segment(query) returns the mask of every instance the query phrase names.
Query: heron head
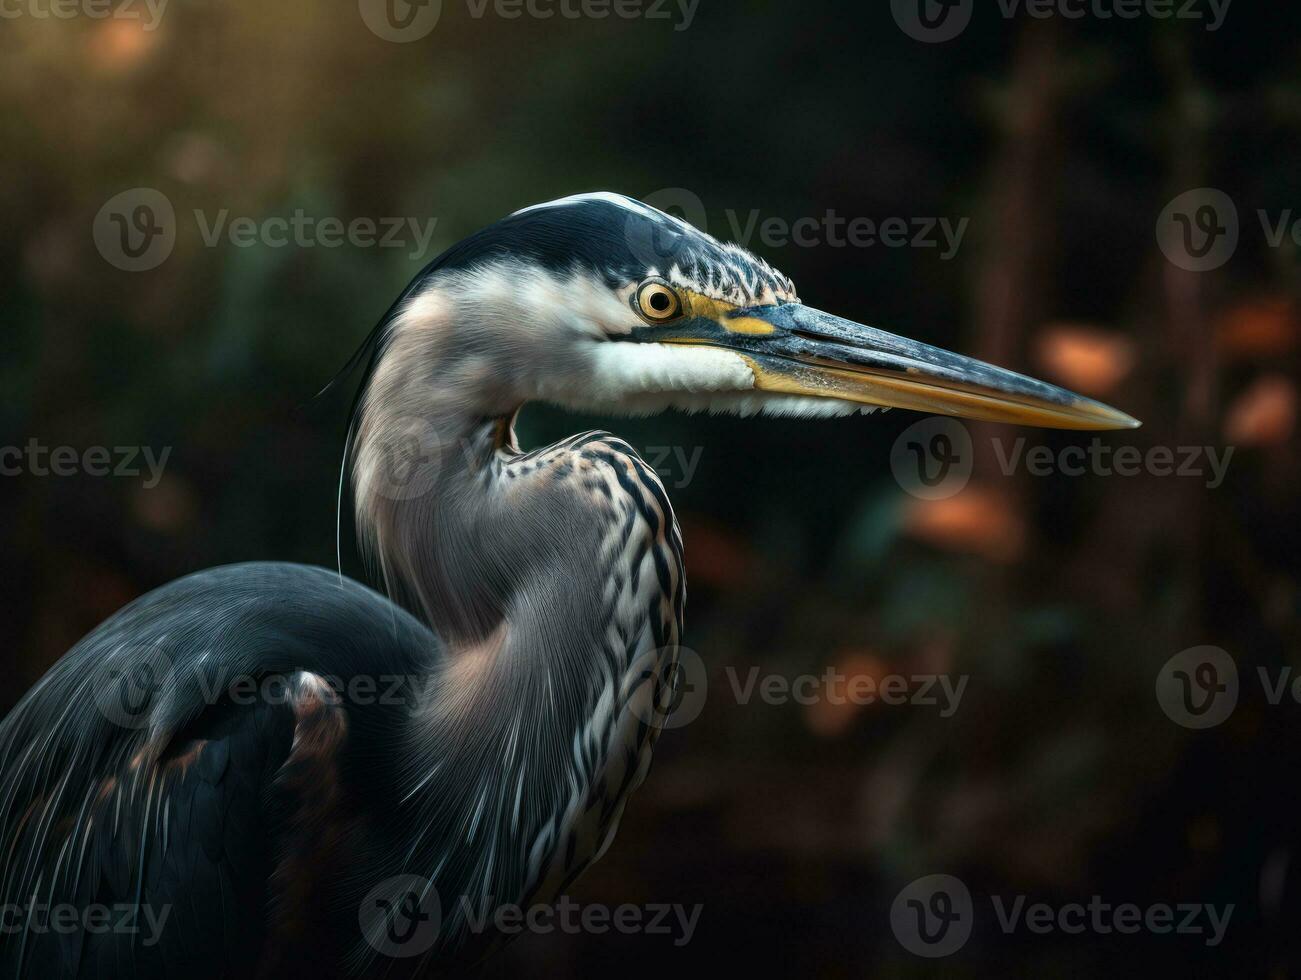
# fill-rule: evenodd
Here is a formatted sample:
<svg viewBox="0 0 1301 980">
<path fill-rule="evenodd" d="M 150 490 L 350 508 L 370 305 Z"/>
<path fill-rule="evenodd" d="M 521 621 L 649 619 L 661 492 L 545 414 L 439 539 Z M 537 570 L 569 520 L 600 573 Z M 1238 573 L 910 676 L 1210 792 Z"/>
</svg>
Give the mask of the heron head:
<svg viewBox="0 0 1301 980">
<path fill-rule="evenodd" d="M 441 364 L 440 382 L 482 414 L 503 414 L 535 398 L 585 411 L 646 414 L 670 408 L 751 414 L 842 415 L 894 407 L 960 417 L 1072 429 L 1127 429 L 1140 423 L 1122 412 L 1055 386 L 805 306 L 788 278 L 742 248 L 722 243 L 683 221 L 629 198 L 605 193 L 576 196 L 525 209 L 466 239 L 441 256 L 416 280 L 392 320 L 394 342 L 405 341 L 406 349 L 389 352 L 408 365 L 423 357 Z"/>
</svg>

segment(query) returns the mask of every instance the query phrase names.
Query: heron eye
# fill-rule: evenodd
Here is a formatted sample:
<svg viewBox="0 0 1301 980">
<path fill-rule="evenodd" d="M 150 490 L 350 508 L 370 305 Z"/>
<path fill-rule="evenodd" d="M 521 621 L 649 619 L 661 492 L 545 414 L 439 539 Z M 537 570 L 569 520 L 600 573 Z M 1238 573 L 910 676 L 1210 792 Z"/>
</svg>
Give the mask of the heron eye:
<svg viewBox="0 0 1301 980">
<path fill-rule="evenodd" d="M 678 317 L 682 311 L 681 299 L 675 291 L 665 283 L 657 281 L 650 281 L 641 286 L 635 299 L 638 311 L 644 319 L 653 322 L 664 322 Z"/>
</svg>

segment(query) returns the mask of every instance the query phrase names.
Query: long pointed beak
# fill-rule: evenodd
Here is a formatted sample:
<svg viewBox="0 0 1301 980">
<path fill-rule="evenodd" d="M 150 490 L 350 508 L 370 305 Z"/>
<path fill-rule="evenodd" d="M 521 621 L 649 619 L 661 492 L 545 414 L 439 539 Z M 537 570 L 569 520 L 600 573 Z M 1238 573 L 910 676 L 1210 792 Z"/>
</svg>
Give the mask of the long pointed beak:
<svg viewBox="0 0 1301 980">
<path fill-rule="evenodd" d="M 705 344 L 733 350 L 749 361 L 759 390 L 845 400 L 868 405 L 887 406 L 958 417 L 1062 429 L 1093 430 L 1133 429 L 1141 422 L 1109 406 L 1058 387 L 960 355 L 793 303 L 722 311 L 681 321 L 674 337 L 666 336 L 662 342 Z"/>
</svg>

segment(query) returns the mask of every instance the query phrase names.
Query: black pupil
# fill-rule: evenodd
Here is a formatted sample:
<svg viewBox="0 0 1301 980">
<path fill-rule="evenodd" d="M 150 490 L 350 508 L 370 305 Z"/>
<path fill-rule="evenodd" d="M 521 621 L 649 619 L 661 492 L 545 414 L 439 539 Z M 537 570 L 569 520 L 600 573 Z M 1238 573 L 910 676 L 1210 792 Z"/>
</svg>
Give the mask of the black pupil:
<svg viewBox="0 0 1301 980">
<path fill-rule="evenodd" d="M 662 292 L 658 292 L 653 294 L 650 299 L 650 304 L 653 309 L 658 312 L 663 312 L 669 309 L 671 304 L 668 295 Z"/>
</svg>

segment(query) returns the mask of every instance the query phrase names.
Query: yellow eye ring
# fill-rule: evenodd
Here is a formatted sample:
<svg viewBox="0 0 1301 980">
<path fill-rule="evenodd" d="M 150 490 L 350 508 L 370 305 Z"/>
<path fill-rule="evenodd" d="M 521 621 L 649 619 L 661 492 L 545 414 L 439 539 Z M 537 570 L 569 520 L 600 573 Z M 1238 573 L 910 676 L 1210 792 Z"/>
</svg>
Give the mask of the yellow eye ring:
<svg viewBox="0 0 1301 980">
<path fill-rule="evenodd" d="M 679 317 L 683 311 L 683 305 L 679 294 L 663 280 L 653 279 L 647 281 L 640 286 L 635 297 L 635 308 L 642 318 L 653 323 L 663 323 Z"/>
</svg>

